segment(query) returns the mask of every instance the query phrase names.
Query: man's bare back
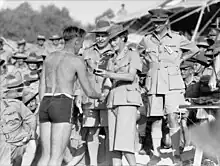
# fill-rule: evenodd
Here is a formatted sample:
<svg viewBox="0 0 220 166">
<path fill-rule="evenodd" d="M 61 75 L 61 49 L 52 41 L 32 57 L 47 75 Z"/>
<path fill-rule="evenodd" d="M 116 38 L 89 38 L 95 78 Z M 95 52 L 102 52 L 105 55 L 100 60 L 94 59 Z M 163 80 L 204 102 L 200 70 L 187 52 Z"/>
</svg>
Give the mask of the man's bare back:
<svg viewBox="0 0 220 166">
<path fill-rule="evenodd" d="M 86 68 L 83 61 L 80 57 L 75 55 L 72 53 L 65 51 L 57 51 L 52 53 L 46 58 L 45 63 L 45 93 L 53 93 L 51 94 L 60 93 L 65 93 L 71 95 L 75 94 L 74 93 L 74 89 L 73 91 L 77 78 L 78 78 L 85 93 L 89 96 L 97 98 L 97 94 L 92 93 L 95 91 L 91 88 L 91 87 L 86 75 Z"/>
</svg>

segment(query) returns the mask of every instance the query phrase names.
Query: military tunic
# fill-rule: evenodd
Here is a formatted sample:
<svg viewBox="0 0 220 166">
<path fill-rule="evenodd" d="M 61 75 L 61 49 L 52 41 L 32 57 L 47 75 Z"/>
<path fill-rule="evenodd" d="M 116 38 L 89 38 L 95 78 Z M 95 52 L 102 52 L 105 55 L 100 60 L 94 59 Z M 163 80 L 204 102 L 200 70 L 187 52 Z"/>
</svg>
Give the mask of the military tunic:
<svg viewBox="0 0 220 166">
<path fill-rule="evenodd" d="M 27 144 L 31 139 L 35 139 L 36 119 L 34 115 L 21 101 L 13 99 L 4 99 L 0 100 L 1 107 L 0 112 L 0 125 L 1 123 L 0 130 L 0 165 L 11 165 L 13 161 L 16 157 L 22 157 L 25 150 Z M 27 137 L 28 142 L 23 144 L 22 140 Z"/>
<path fill-rule="evenodd" d="M 83 120 L 83 126 L 86 127 L 103 126 L 107 126 L 107 114 L 106 107 L 102 104 L 99 103 L 97 99 L 92 99 L 88 97 L 85 95 L 83 95 L 82 105 L 83 111 L 84 109 Z M 103 79 L 104 81 L 103 77 L 98 76 L 94 74 L 93 73 L 92 69 L 90 69 L 87 63 L 88 60 L 94 61 L 91 63 L 94 63 L 97 68 L 100 64 L 103 57 L 101 57 L 101 53 L 96 46 L 94 46 L 88 49 L 83 52 L 83 57 L 87 66 L 87 76 L 92 86 L 97 92 L 101 93 L 102 91 Z M 109 51 L 109 47 L 108 47 L 104 50 Z"/>
<path fill-rule="evenodd" d="M 195 55 L 199 51 L 198 47 L 183 36 L 176 32 L 169 30 L 160 39 L 154 32 L 147 34 L 142 40 L 139 45 L 140 51 L 145 51 L 146 54 L 144 55 L 146 60 L 149 61 L 149 68 L 146 79 L 145 86 L 148 91 L 149 97 L 149 103 L 148 116 L 162 116 L 165 114 L 171 113 L 174 111 L 176 111 L 179 106 L 179 104 L 183 102 L 183 92 L 185 87 L 182 79 L 180 70 L 179 66 L 180 66 L 179 62 L 182 56 L 184 50 L 187 50 L 191 56 Z"/>
<path fill-rule="evenodd" d="M 140 88 L 138 82 L 138 77 L 136 74 L 134 82 L 129 81 L 117 80 L 111 79 L 112 85 L 107 101 L 107 107 L 110 108 L 108 112 L 109 137 L 110 151 L 125 151 L 134 153 L 136 148 L 135 149 L 136 122 L 138 107 L 143 106 Z M 116 73 L 128 73 L 130 68 L 134 68 L 138 71 L 142 71 L 142 65 L 140 57 L 138 51 L 131 51 L 127 47 L 115 58 L 110 58 L 108 65 L 108 70 Z M 108 84 L 106 80 L 105 85 L 109 87 L 109 82 Z"/>
</svg>

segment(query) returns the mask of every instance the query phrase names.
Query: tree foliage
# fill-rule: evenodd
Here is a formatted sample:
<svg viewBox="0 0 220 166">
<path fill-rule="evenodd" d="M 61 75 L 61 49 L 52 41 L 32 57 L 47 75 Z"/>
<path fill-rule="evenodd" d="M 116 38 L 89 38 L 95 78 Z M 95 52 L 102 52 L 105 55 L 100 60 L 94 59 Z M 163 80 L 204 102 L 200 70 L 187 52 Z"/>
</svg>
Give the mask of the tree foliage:
<svg viewBox="0 0 220 166">
<path fill-rule="evenodd" d="M 38 34 L 42 34 L 46 36 L 47 38 L 55 34 L 59 34 L 64 26 L 68 25 L 72 24 L 70 25 L 82 26 L 80 22 L 80 21 L 73 20 L 70 16 L 69 11 L 68 9 L 64 7 L 65 8 L 60 9 L 53 5 L 46 6 L 46 7 L 42 6 L 40 11 L 34 11 L 30 4 L 26 2 L 25 2 L 21 4 L 21 5 L 14 9 L 5 9 L 0 11 L 0 21 L 1 19 L 0 25 L 1 29 L 0 30 L 0 35 L 13 40 L 18 40 L 22 38 L 26 39 L 29 42 L 33 42 L 35 41 Z M 91 29 L 92 25 L 90 25 Z"/>
<path fill-rule="evenodd" d="M 100 15 L 95 18 L 95 22 L 96 22 L 101 19 L 105 18 L 110 19 L 116 16 L 115 15 L 115 14 L 113 10 L 111 9 L 109 9 L 105 11 Z"/>
</svg>

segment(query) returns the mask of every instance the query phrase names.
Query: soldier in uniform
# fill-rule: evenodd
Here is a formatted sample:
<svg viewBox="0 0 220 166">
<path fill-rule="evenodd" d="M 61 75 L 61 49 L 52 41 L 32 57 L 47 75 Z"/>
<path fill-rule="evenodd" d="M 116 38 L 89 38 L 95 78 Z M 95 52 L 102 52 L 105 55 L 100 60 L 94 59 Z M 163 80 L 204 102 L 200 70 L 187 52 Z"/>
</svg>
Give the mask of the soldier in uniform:
<svg viewBox="0 0 220 166">
<path fill-rule="evenodd" d="M 1 59 L 0 60 L 0 77 L 1 75 L 0 79 L 0 83 L 1 87 L 3 87 L 7 86 L 8 82 L 9 84 L 10 82 L 11 81 L 6 78 L 10 78 L 12 77 L 18 80 L 22 79 L 22 75 L 20 71 L 9 72 L 8 70 L 8 66 L 5 62 L 5 60 Z"/>
<path fill-rule="evenodd" d="M 26 48 L 26 42 L 24 39 L 17 42 L 18 47 L 18 51 L 16 52 L 15 53 L 12 57 L 12 58 L 14 61 L 14 66 L 15 66 L 14 70 L 18 71 L 19 70 L 22 74 L 23 76 L 28 70 L 28 68 L 25 62 L 24 61 L 28 56 L 28 50 Z"/>
<path fill-rule="evenodd" d="M 102 76 L 106 79 L 104 83 L 104 91 L 107 96 L 107 106 L 110 110 L 108 112 L 109 141 L 112 160 L 114 166 L 118 166 L 122 165 L 121 159 L 124 154 L 129 164 L 133 166 L 136 165 L 135 153 L 136 149 L 135 145 L 136 141 L 136 122 L 137 118 L 138 108 L 143 105 L 141 97 L 141 92 L 139 86 L 137 73 L 142 71 L 142 63 L 139 54 L 136 50 L 132 50 L 127 47 L 126 44 L 128 37 L 128 33 L 126 29 L 124 29 L 122 25 L 112 25 L 109 31 L 110 35 L 110 43 L 112 47 L 115 52 L 114 56 L 109 60 L 107 70 L 97 69 L 95 73 Z"/>
<path fill-rule="evenodd" d="M 52 44 L 50 50 L 49 51 L 50 53 L 56 51 L 63 49 L 62 48 L 60 44 L 60 40 L 63 39 L 58 35 L 57 34 L 52 36 L 48 39 L 51 40 Z"/>
<path fill-rule="evenodd" d="M 149 61 L 149 70 L 147 74 L 145 85 L 148 91 L 148 98 L 149 102 L 148 115 L 153 120 L 152 127 L 152 137 L 154 150 L 153 155 L 148 165 L 151 166 L 155 165 L 161 160 L 159 151 L 162 134 L 161 129 L 162 121 L 162 117 L 167 114 L 172 144 L 172 148 L 176 151 L 174 151 L 173 162 L 181 165 L 181 161 L 179 148 L 180 138 L 180 126 L 177 120 L 178 114 L 178 109 L 179 105 L 184 103 L 184 98 L 183 94 L 185 86 L 183 81 L 179 67 L 182 62 L 198 53 L 199 51 L 198 47 L 194 43 L 190 42 L 187 38 L 177 32 L 171 31 L 168 25 L 169 21 L 168 17 L 172 13 L 168 11 L 161 9 L 155 9 L 148 11 L 151 15 L 151 20 L 155 27 L 154 31 L 146 35 L 139 44 L 139 48 L 142 53 L 144 53 L 144 57 Z M 187 51 L 187 52 L 183 54 L 183 51 Z"/>
<path fill-rule="evenodd" d="M 46 37 L 42 35 L 38 35 L 37 38 L 37 39 L 36 47 L 35 47 L 30 51 L 35 53 L 38 55 L 36 56 L 41 56 L 46 57 L 49 53 L 48 49 L 45 45 L 46 38 L 44 38 Z"/>
<path fill-rule="evenodd" d="M 22 95 L 22 79 L 18 80 L 12 77 L 8 77 L 8 83 L 5 87 L 1 86 L 0 97 L 0 124 L 1 122 L 0 131 L 0 165 L 5 165 L 9 166 L 14 164 L 18 164 L 24 166 L 31 165 L 33 159 L 35 155 L 36 145 L 35 141 L 36 123 L 36 118 L 32 112 L 20 101 L 18 100 Z"/>
<path fill-rule="evenodd" d="M 98 159 L 99 139 L 99 134 L 101 127 L 104 127 L 106 132 L 106 136 L 108 139 L 107 122 L 107 112 L 105 109 L 104 105 L 100 104 L 98 100 L 92 99 L 85 96 L 82 100 L 83 116 L 83 127 L 88 129 L 88 133 L 86 138 L 88 150 L 90 158 L 90 165 L 94 165 L 96 166 L 98 164 L 97 157 Z M 92 86 L 99 92 L 103 91 L 102 90 L 103 78 L 94 74 L 93 71 L 99 67 L 101 66 L 106 69 L 106 64 L 107 60 L 104 58 L 108 58 L 109 54 L 107 53 L 111 52 L 111 48 L 109 44 L 108 31 L 110 24 L 108 21 L 99 20 L 97 23 L 96 28 L 90 33 L 94 33 L 95 35 L 96 40 L 96 44 L 85 50 L 82 55 L 86 64 L 88 73 L 87 74 L 88 77 L 90 81 L 90 82 L 94 84 Z"/>
</svg>

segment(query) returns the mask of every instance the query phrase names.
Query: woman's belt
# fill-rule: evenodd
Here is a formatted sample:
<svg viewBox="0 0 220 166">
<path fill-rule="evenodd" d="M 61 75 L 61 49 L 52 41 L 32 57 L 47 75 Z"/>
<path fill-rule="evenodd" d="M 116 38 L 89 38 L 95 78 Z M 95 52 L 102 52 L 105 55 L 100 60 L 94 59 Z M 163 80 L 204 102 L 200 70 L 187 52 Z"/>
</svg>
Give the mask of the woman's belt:
<svg viewBox="0 0 220 166">
<path fill-rule="evenodd" d="M 118 81 L 113 84 L 113 88 L 114 88 L 124 85 L 131 85 L 133 83 L 130 81 Z"/>
</svg>

